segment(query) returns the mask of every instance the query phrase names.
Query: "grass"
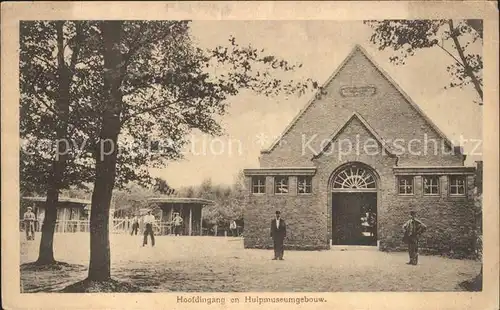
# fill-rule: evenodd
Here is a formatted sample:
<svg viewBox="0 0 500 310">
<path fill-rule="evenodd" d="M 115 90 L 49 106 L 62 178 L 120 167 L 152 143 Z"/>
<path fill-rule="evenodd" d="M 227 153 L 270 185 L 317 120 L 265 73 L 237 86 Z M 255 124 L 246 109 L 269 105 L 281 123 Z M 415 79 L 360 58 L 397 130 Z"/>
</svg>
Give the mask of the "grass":
<svg viewBox="0 0 500 310">
<path fill-rule="evenodd" d="M 465 289 L 458 284 L 473 278 L 479 273 L 481 266 L 480 262 L 420 255 L 419 266 L 406 265 L 408 258 L 407 253 L 387 253 L 371 249 L 357 249 L 317 251 L 285 251 L 285 261 L 272 261 L 272 250 L 244 249 L 242 238 L 184 236 L 180 237 L 166 236 L 156 236 L 156 247 L 142 247 L 142 236 L 110 235 L 112 274 L 114 281 L 101 287 L 82 282 L 65 290 L 79 291 L 78 285 L 87 285 L 91 291 L 123 291 L 139 289 L 144 291 L 161 292 L 177 291 L 186 292 L 288 292 L 383 291 L 457 291 Z M 37 269 L 25 264 L 37 260 L 40 234 L 35 241 L 27 241 L 21 236 L 21 292 L 55 292 L 86 279 L 89 256 L 89 233 L 55 234 L 55 259 L 69 264 L 53 269 Z"/>
</svg>

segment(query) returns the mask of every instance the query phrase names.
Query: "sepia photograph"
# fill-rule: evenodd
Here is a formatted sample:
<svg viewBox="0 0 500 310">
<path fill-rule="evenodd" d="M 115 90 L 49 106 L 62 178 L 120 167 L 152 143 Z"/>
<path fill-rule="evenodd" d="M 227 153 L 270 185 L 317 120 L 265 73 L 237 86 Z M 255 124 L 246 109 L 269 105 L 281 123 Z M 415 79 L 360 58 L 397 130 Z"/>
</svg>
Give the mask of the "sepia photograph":
<svg viewBox="0 0 500 310">
<path fill-rule="evenodd" d="M 429 19 L 399 19 L 303 20 L 113 19 L 27 19 L 18 21 L 18 102 L 8 102 L 18 115 L 17 172 L 15 201 L 2 189 L 2 202 L 18 204 L 16 231 L 9 238 L 18 243 L 19 261 L 8 266 L 19 271 L 19 294 L 30 296 L 46 293 L 139 293 L 176 293 L 175 305 L 244 303 L 265 306 L 276 302 L 288 304 L 327 303 L 326 297 L 314 293 L 357 292 L 480 292 L 484 291 L 483 225 L 484 152 L 491 149 L 484 139 L 484 100 L 485 22 L 482 18 L 435 18 Z M 237 299 L 204 293 L 260 293 L 297 293 L 301 295 L 238 295 Z"/>
</svg>

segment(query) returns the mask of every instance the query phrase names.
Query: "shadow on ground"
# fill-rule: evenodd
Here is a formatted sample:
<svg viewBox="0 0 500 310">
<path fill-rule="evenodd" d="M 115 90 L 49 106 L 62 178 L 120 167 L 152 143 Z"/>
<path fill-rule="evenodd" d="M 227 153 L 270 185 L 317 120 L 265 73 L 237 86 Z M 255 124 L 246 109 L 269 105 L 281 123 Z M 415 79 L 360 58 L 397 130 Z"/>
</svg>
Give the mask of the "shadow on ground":
<svg viewBox="0 0 500 310">
<path fill-rule="evenodd" d="M 76 264 L 71 264 L 60 262 L 49 265 L 38 265 L 35 263 L 25 263 L 20 266 L 21 280 L 21 293 L 32 292 L 56 292 L 62 289 L 69 283 L 73 282 L 87 272 L 87 266 Z"/>
<path fill-rule="evenodd" d="M 241 238 L 207 237 L 184 237 L 158 236 L 155 247 L 142 247 L 141 236 L 111 235 L 111 273 L 114 280 L 103 284 L 81 282 L 87 277 L 89 234 L 57 234 L 54 239 L 56 259 L 69 264 L 52 269 L 38 269 L 28 265 L 21 265 L 21 292 L 55 292 L 63 290 L 67 292 L 131 292 L 140 291 L 167 292 L 171 291 L 184 292 L 333 292 L 420 291 L 424 292 L 469 290 L 473 286 L 462 283 L 477 276 L 481 268 L 481 263 L 471 260 L 462 260 L 433 256 L 421 255 L 418 266 L 406 265 L 407 253 L 389 253 L 373 250 L 285 251 L 285 261 L 272 261 L 272 250 L 244 249 Z M 38 241 L 21 243 L 21 263 L 37 260 Z"/>
</svg>

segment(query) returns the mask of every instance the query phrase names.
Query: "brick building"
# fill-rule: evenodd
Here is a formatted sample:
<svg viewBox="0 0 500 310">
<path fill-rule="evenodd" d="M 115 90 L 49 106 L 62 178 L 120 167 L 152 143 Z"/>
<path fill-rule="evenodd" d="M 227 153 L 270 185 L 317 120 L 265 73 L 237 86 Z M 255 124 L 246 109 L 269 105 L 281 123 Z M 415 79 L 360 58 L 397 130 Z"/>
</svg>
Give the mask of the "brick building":
<svg viewBox="0 0 500 310">
<path fill-rule="evenodd" d="M 380 250 L 398 250 L 406 247 L 402 242 L 402 225 L 408 218 L 410 209 L 415 210 L 429 228 L 420 245 L 429 251 L 459 253 L 468 253 L 473 245 L 474 216 L 470 206 L 473 202 L 475 168 L 464 166 L 465 157 L 459 146 L 455 146 L 360 46 L 356 46 L 323 86 L 326 92 L 310 101 L 284 131 L 280 138 L 267 149 L 261 152 L 259 169 L 244 169 L 248 191 L 245 212 L 245 232 L 244 243 L 246 248 L 268 248 L 273 246 L 269 236 L 270 222 L 275 210 L 280 210 L 288 226 L 285 247 L 291 249 L 326 249 L 332 245 L 377 245 Z"/>
</svg>

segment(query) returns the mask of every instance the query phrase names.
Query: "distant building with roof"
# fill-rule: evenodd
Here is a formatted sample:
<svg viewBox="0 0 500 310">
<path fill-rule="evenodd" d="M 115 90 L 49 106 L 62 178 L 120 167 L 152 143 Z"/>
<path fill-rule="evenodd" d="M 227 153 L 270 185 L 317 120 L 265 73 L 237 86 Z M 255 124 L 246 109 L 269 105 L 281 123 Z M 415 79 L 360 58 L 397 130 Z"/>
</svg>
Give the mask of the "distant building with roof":
<svg viewBox="0 0 500 310">
<path fill-rule="evenodd" d="M 57 205 L 55 206 L 57 210 L 57 220 L 56 231 L 61 232 L 66 232 L 75 230 L 76 225 L 79 221 L 88 220 L 90 212 L 91 201 L 83 199 L 64 197 L 59 197 Z M 38 220 L 36 227 L 40 231 L 42 221 L 43 221 L 47 207 L 46 204 L 46 197 L 21 197 L 21 204 L 20 213 L 21 218 L 28 207 L 32 207 L 32 210 L 35 214 Z"/>
<path fill-rule="evenodd" d="M 162 234 L 167 234 L 171 233 L 171 223 L 174 217 L 175 213 L 179 213 L 183 220 L 182 234 L 190 236 L 193 235 L 202 235 L 203 233 L 202 221 L 203 217 L 203 207 L 214 204 L 214 202 L 210 200 L 198 198 L 191 198 L 167 196 L 162 196 L 160 197 L 154 197 L 147 200 L 151 205 L 156 205 L 161 209 L 160 218 L 160 224 L 163 230 Z"/>
</svg>

